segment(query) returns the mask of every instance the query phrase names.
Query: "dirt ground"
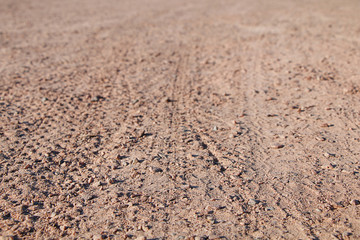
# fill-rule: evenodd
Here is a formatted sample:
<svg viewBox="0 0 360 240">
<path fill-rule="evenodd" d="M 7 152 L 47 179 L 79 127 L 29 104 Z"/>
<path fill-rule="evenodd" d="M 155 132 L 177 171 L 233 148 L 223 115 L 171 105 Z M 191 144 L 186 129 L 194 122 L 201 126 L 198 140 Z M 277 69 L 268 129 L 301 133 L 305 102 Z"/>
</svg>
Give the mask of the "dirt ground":
<svg viewBox="0 0 360 240">
<path fill-rule="evenodd" d="M 263 0 L 151 0 L 77 0 L 0 0 L 0 235 L 2 239 L 209 239 L 360 239 L 360 3 L 356 0 L 273 1 Z"/>
</svg>

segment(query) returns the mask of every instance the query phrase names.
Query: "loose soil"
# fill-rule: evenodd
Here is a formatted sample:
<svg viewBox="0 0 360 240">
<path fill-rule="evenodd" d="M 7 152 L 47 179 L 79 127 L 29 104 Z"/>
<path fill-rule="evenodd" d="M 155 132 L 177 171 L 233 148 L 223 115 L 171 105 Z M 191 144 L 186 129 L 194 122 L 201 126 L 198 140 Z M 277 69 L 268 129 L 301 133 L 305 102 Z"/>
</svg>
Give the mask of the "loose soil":
<svg viewBox="0 0 360 240">
<path fill-rule="evenodd" d="M 286 1 L 248 0 L 186 0 L 60 1 L 0 0 L 0 231 L 1 239 L 290 239 L 360 239 L 360 233 L 360 24 L 360 3 L 355 0 Z"/>
</svg>

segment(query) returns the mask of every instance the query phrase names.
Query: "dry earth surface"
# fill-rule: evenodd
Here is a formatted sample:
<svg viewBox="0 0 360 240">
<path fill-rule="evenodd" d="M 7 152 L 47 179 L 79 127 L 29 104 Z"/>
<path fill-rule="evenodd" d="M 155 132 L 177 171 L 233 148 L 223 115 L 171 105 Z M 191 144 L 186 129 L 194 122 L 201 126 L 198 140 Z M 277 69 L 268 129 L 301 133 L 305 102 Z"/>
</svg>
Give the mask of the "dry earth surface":
<svg viewBox="0 0 360 240">
<path fill-rule="evenodd" d="M 355 0 L 288 1 L 284 0 L 199 0 L 195 1 L 155 0 L 104 0 L 55 1 L 41 0 L 0 0 L 0 231 L 1 239 L 295 239 L 360 239 L 360 17 L 360 2 Z"/>
</svg>

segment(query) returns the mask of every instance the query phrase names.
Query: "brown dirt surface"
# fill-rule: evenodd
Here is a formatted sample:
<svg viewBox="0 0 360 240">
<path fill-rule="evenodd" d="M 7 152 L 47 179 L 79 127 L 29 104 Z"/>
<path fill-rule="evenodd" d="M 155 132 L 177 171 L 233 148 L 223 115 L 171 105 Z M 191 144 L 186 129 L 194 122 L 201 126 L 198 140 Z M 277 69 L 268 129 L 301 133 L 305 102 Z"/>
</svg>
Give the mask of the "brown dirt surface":
<svg viewBox="0 0 360 240">
<path fill-rule="evenodd" d="M 77 0 L 0 0 L 0 233 L 1 239 L 299 239 L 360 239 L 360 5 L 358 0 L 273 0 L 199 0 L 195 1 L 155 0 Z"/>
</svg>

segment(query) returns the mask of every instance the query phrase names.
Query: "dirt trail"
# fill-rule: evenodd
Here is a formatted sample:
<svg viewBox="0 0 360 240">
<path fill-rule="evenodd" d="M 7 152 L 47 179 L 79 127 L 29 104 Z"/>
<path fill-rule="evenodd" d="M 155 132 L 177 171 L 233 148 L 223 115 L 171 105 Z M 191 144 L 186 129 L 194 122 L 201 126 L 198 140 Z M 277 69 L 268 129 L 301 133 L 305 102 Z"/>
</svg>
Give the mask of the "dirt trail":
<svg viewBox="0 0 360 240">
<path fill-rule="evenodd" d="M 136 239 L 141 236 L 152 239 L 235 239 L 360 239 L 360 162 L 360 69 L 360 4 L 356 1 L 234 1 L 163 1 L 114 1 L 20 1 L 0 0 L 0 156 L 0 235 L 5 239 Z"/>
</svg>

